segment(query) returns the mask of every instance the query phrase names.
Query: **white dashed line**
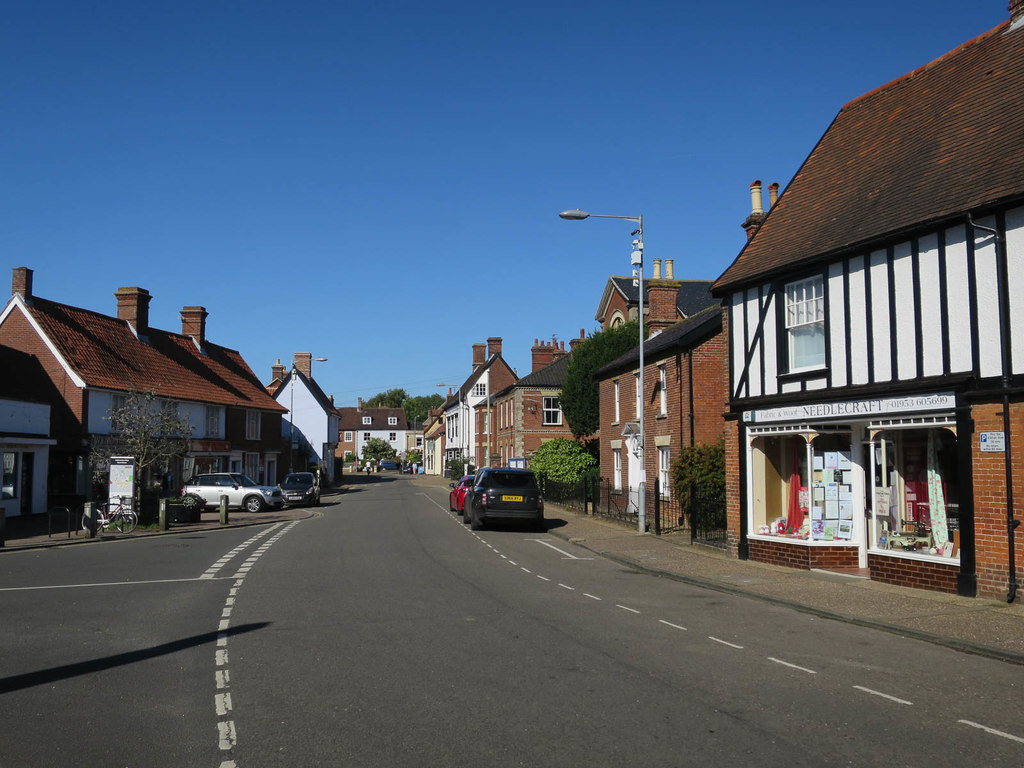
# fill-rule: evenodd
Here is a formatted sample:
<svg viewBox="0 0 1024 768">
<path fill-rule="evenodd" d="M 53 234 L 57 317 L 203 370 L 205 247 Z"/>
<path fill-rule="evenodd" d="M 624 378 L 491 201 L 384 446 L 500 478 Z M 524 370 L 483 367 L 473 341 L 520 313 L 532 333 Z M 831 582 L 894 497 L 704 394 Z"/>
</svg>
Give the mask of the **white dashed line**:
<svg viewBox="0 0 1024 768">
<path fill-rule="evenodd" d="M 616 604 L 616 607 L 627 611 L 636 614 L 640 614 L 640 611 L 624 605 Z"/>
<path fill-rule="evenodd" d="M 743 649 L 743 646 L 737 645 L 720 639 L 709 635 L 709 639 L 718 643 L 737 649 Z"/>
<path fill-rule="evenodd" d="M 810 674 L 816 674 L 818 673 L 814 670 L 793 664 L 774 657 L 768 657 L 770 661 L 774 662 L 781 665 Z"/>
<path fill-rule="evenodd" d="M 219 743 L 219 747 L 222 751 L 231 750 L 235 745 L 237 741 L 235 726 L 233 721 L 223 721 L 218 723 Z"/>
<path fill-rule="evenodd" d="M 1000 731 L 974 722 L 965 720 L 958 720 L 958 722 L 983 731 L 987 733 L 1021 743 L 1024 743 L 1024 738 Z"/>
<path fill-rule="evenodd" d="M 550 582 L 551 580 L 552 579 L 542 576 L 538 575 L 537 578 L 547 582 Z"/>
<path fill-rule="evenodd" d="M 664 620 L 659 620 L 660 623 L 678 630 L 687 631 L 687 628 Z"/>
<path fill-rule="evenodd" d="M 570 586 L 563 583 L 559 583 L 558 586 L 570 591 L 575 591 L 575 588 Z"/>
<path fill-rule="evenodd" d="M 893 696 L 860 686 L 856 685 L 852 687 L 856 689 L 872 695 L 873 695 L 904 705 L 911 706 L 913 702 L 897 698 Z"/>
<path fill-rule="evenodd" d="M 600 601 L 603 599 L 599 597 L 588 593 L 584 593 L 584 596 L 596 601 Z"/>
</svg>

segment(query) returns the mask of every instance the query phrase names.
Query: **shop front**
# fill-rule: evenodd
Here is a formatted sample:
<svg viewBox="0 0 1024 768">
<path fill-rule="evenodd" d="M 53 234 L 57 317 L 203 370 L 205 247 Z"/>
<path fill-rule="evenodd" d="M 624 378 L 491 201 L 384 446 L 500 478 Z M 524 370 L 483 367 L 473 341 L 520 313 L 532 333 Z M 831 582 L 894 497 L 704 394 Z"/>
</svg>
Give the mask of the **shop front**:
<svg viewBox="0 0 1024 768">
<path fill-rule="evenodd" d="M 953 393 L 933 394 L 805 404 L 745 411 L 742 423 L 746 444 L 745 531 L 750 559 L 799 568 L 856 571 L 875 580 L 956 593 L 960 569 L 961 477 L 970 472 L 962 464 L 957 440 L 956 397 Z"/>
</svg>

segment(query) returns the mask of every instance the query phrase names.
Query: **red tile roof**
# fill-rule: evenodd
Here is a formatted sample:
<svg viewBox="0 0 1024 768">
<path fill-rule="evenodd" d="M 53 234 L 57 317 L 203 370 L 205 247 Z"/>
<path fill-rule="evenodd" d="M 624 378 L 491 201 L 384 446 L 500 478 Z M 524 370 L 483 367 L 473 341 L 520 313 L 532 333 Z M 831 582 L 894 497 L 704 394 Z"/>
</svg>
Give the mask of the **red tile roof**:
<svg viewBox="0 0 1024 768">
<path fill-rule="evenodd" d="M 275 402 L 237 351 L 206 342 L 201 352 L 190 336 L 149 328 L 141 341 L 126 321 L 33 296 L 27 310 L 59 351 L 73 371 L 91 387 L 123 391 L 153 391 L 160 396 L 174 399 L 281 412 L 288 410 Z"/>
<path fill-rule="evenodd" d="M 713 286 L 716 293 L 784 271 L 788 272 L 819 259 L 1010 199 L 1024 195 L 1024 28 L 1009 30 L 1009 21 L 928 64 L 845 105 L 770 212 L 763 225 Z"/>
</svg>

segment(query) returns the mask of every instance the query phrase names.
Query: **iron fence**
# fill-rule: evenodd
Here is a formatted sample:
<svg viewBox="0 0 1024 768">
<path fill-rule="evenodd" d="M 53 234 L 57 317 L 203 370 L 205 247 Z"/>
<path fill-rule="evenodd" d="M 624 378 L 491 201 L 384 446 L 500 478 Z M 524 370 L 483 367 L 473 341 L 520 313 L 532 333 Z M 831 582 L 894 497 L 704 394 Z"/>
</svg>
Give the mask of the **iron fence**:
<svg viewBox="0 0 1024 768">
<path fill-rule="evenodd" d="M 720 548 L 726 548 L 728 543 L 727 530 L 726 500 L 724 495 L 714 494 L 695 494 L 690 509 L 691 531 L 692 541 Z"/>
</svg>

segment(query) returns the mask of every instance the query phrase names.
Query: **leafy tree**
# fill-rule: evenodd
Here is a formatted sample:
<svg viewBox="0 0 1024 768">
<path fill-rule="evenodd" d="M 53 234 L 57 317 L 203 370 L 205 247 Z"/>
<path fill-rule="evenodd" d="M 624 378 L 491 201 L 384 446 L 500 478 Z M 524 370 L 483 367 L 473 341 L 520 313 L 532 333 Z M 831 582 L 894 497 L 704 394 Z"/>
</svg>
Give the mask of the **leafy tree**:
<svg viewBox="0 0 1024 768">
<path fill-rule="evenodd" d="M 106 483 L 111 456 L 129 456 L 134 458 L 137 476 L 145 481 L 151 478 L 155 472 L 166 473 L 174 462 L 188 454 L 192 426 L 187 416 L 179 414 L 174 404 L 157 398 L 155 392 L 132 392 L 128 394 L 123 406 L 111 409 L 105 419 L 111 423 L 111 434 L 94 437 L 90 450 L 90 462 L 95 482 Z"/>
<path fill-rule="evenodd" d="M 421 396 L 409 397 L 402 403 L 408 422 L 413 423 L 418 423 L 426 421 L 429 410 L 440 406 L 444 402 L 444 398 L 438 394 L 432 394 L 428 396 Z"/>
<path fill-rule="evenodd" d="M 420 463 L 422 460 L 422 455 L 420 449 L 411 449 L 407 454 L 405 458 L 406 462 L 411 463 L 409 464 Z"/>
<path fill-rule="evenodd" d="M 570 358 L 560 400 L 561 407 L 574 436 L 578 439 L 595 434 L 599 427 L 599 386 L 593 375 L 601 368 L 638 345 L 638 326 L 636 320 L 625 324 L 594 333 L 574 349 Z"/>
<path fill-rule="evenodd" d="M 394 458 L 396 454 L 395 449 L 386 441 L 380 438 L 372 438 L 364 444 L 362 451 L 362 458 L 379 461 L 382 459 Z"/>
<path fill-rule="evenodd" d="M 720 439 L 716 444 L 698 444 L 682 449 L 671 465 L 671 477 L 674 495 L 679 501 L 682 508 L 687 510 L 692 502 L 691 493 L 701 496 L 725 496 L 725 452 L 724 439 Z"/>
<path fill-rule="evenodd" d="M 536 473 L 558 482 L 571 483 L 579 482 L 597 463 L 593 456 L 577 441 L 566 438 L 556 438 L 542 444 L 530 459 L 530 468 Z"/>
<path fill-rule="evenodd" d="M 364 407 L 375 408 L 401 408 L 409 396 L 406 390 L 401 388 L 394 388 L 377 394 L 364 403 Z"/>
<path fill-rule="evenodd" d="M 466 464 L 464 460 L 460 458 L 454 458 L 449 461 L 448 470 L 448 477 L 452 480 L 457 481 L 465 475 Z"/>
</svg>

